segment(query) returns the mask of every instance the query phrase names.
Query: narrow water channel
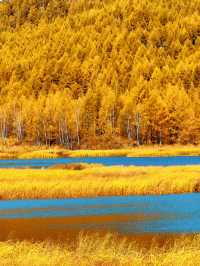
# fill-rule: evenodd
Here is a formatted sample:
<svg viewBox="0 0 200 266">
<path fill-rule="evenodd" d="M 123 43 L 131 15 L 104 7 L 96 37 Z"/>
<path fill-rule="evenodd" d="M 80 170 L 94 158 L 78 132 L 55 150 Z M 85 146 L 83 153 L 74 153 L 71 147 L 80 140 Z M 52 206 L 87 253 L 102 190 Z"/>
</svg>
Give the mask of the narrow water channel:
<svg viewBox="0 0 200 266">
<path fill-rule="evenodd" d="M 161 166 L 192 165 L 196 165 L 200 164 L 200 156 L 173 156 L 169 157 L 99 157 L 77 158 L 66 158 L 44 159 L 32 159 L 26 160 L 22 159 L 10 160 L 0 160 L 0 168 L 47 168 L 53 165 L 60 164 L 74 163 L 78 163 L 82 162 L 85 163 L 89 163 L 102 164 L 108 166 L 121 165 L 128 166 L 132 165 L 139 166 Z"/>
</svg>

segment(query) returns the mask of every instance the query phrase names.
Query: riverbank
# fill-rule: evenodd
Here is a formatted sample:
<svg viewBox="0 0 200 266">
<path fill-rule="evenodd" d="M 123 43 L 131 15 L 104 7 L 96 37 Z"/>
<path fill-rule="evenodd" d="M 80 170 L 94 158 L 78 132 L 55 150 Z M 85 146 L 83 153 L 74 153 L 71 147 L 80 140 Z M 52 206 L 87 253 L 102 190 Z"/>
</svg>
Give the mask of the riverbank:
<svg viewBox="0 0 200 266">
<path fill-rule="evenodd" d="M 45 146 L 37 147 L 39 146 L 30 146 L 22 145 L 18 146 L 14 145 L 15 146 L 10 146 L 0 145 L 0 159 L 12 159 L 16 158 L 16 159 L 51 158 L 74 157 L 106 157 L 125 156 L 129 157 L 158 156 L 186 156 L 184 155 L 193 156 L 200 156 L 200 146 L 195 146 L 191 145 L 185 146 L 175 145 L 169 146 L 161 146 L 157 145 L 153 146 L 143 146 L 123 149 L 103 150 L 69 150 L 58 146 L 49 148 Z"/>
<path fill-rule="evenodd" d="M 4 242 L 0 242 L 0 251 L 1 265 L 8 266 L 12 265 L 19 266 L 53 266 L 57 265 L 68 266 L 74 266 L 74 264 L 82 266 L 134 266 L 145 266 L 149 265 L 158 266 L 178 266 L 182 265 L 187 266 L 199 265 L 200 253 L 200 235 L 192 236 L 185 236 L 176 240 L 170 245 L 165 245 L 161 247 L 157 246 L 156 242 L 152 240 L 152 246 L 148 249 L 139 247 L 135 241 L 127 241 L 125 238 L 120 240 L 111 235 L 103 236 L 88 236 L 80 235 L 78 239 L 70 244 L 62 243 L 55 243 L 47 241 L 35 243 L 27 241 L 21 241 L 14 242 L 10 241 Z"/>
<path fill-rule="evenodd" d="M 174 194 L 181 193 L 200 192 L 200 179 L 199 175 L 200 171 L 200 166 L 146 167 L 137 167 L 131 166 L 127 167 L 121 166 L 115 166 L 109 167 L 92 165 L 92 167 L 86 167 L 81 170 L 61 169 L 1 169 L 0 174 L 0 200 L 17 199 L 29 199 L 72 198 L 85 197 L 108 196 L 146 195 Z"/>
</svg>

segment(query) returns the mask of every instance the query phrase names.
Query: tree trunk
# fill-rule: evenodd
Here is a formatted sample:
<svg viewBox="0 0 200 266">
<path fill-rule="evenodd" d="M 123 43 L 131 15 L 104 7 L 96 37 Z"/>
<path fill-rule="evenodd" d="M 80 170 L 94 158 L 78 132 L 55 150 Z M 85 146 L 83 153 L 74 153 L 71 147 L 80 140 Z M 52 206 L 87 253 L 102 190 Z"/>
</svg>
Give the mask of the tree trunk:
<svg viewBox="0 0 200 266">
<path fill-rule="evenodd" d="M 129 115 L 127 122 L 127 135 L 129 142 L 131 139 L 131 134 L 130 121 L 131 117 Z"/>
<path fill-rule="evenodd" d="M 141 118 L 141 114 L 140 113 L 136 113 L 135 117 L 136 123 L 136 143 L 138 147 L 141 143 L 140 142 L 140 130 Z"/>
<path fill-rule="evenodd" d="M 75 111 L 75 117 L 76 129 L 77 143 L 79 147 L 80 145 L 80 120 L 79 116 L 80 110 L 79 109 Z"/>
</svg>

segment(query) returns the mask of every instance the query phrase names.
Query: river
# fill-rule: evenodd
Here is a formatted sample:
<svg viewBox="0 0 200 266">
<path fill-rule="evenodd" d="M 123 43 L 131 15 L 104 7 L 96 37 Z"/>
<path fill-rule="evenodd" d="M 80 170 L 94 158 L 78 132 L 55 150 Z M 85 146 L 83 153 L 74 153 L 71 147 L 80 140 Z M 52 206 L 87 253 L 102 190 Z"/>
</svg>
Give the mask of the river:
<svg viewBox="0 0 200 266">
<path fill-rule="evenodd" d="M 44 159 L 32 159 L 26 160 L 22 159 L 4 160 L 0 160 L 0 168 L 27 168 L 25 167 L 34 168 L 47 168 L 53 165 L 61 164 L 74 163 L 87 163 L 102 164 L 108 166 L 112 166 L 121 165 L 128 166 L 132 165 L 139 166 L 165 166 L 188 165 L 196 165 L 200 164 L 200 156 L 172 156 L 170 157 L 98 157 L 76 158 L 66 158 Z"/>
<path fill-rule="evenodd" d="M 200 232 L 200 194 L 194 193 L 189 194 L 152 196 L 143 196 L 111 197 L 86 198 L 74 199 L 52 200 L 22 200 L 0 201 L 0 227 L 1 229 L 0 240 L 4 240 L 8 238 L 11 233 L 17 238 L 29 238 L 39 240 L 42 236 L 55 238 L 75 232 L 85 231 L 88 232 L 109 232 L 118 233 L 122 235 L 151 234 L 167 234 L 193 233 Z"/>
</svg>

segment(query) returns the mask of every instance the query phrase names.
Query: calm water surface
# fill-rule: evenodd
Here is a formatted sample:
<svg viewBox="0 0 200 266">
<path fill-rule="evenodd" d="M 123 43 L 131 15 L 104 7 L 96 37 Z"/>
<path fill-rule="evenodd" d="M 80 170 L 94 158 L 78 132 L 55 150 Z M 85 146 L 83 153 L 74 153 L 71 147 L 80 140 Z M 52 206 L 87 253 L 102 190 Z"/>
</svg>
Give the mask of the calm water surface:
<svg viewBox="0 0 200 266">
<path fill-rule="evenodd" d="M 81 162 L 88 163 L 93 163 L 102 164 L 107 166 L 118 165 L 123 165 L 127 166 L 131 165 L 142 166 L 154 166 L 187 165 L 196 165 L 200 164 L 200 156 L 176 156 L 172 157 L 99 157 L 77 158 L 67 158 L 45 159 L 34 159 L 24 160 L 20 159 L 12 160 L 0 160 L 0 168 L 24 168 L 28 167 L 33 168 L 46 168 L 58 164 L 77 163 Z"/>
<path fill-rule="evenodd" d="M 0 226 L 2 229 L 0 237 L 4 239 L 11 233 L 21 234 L 26 230 L 34 237 L 41 235 L 41 231 L 46 232 L 46 235 L 57 234 L 63 234 L 69 232 L 80 231 L 84 230 L 89 231 L 99 231 L 103 230 L 111 232 L 116 232 L 124 235 L 153 233 L 195 233 L 200 232 L 200 194 L 190 193 L 192 194 L 152 196 L 139 196 L 117 197 L 84 198 L 76 199 L 54 200 L 28 200 L 0 201 Z"/>
</svg>

